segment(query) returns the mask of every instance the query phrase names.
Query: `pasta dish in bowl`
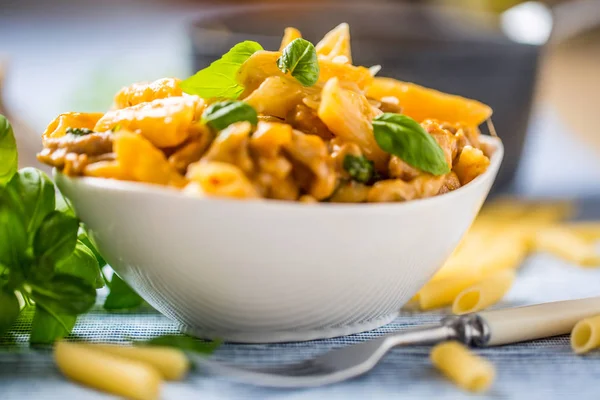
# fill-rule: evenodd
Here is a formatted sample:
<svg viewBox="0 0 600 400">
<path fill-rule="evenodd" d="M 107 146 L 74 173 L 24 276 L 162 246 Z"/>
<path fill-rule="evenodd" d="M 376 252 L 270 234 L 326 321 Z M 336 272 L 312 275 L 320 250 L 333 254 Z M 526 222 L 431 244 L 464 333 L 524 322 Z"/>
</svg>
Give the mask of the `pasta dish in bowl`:
<svg viewBox="0 0 600 400">
<path fill-rule="evenodd" d="M 342 24 L 330 32 L 315 46 L 301 38 L 300 33 L 292 28 L 287 29 L 279 51 L 264 51 L 257 42 L 242 42 L 210 66 L 185 80 L 170 78 L 125 87 L 115 95 L 113 108 L 105 113 L 63 113 L 50 124 L 43 135 L 44 149 L 38 158 L 69 176 L 90 176 L 171 186 L 191 195 L 243 198 L 261 198 L 313 202 L 388 202 L 414 200 L 446 193 L 467 184 L 487 169 L 491 150 L 481 141 L 478 126 L 491 117 L 491 109 L 481 103 L 387 78 L 374 77 L 378 67 L 352 66 L 348 25 Z"/>
<path fill-rule="evenodd" d="M 297 29 L 286 29 L 280 51 L 266 51 L 256 42 L 241 42 L 208 67 L 187 79 L 167 78 L 126 87 L 116 94 L 113 107 L 105 113 L 64 113 L 52 121 L 44 133 L 40 160 L 56 168 L 56 182 L 89 230 L 91 237 L 113 268 L 155 308 L 180 323 L 185 330 L 196 335 L 251 342 L 305 340 L 363 331 L 389 322 L 405 302 L 441 267 L 474 219 L 491 186 L 503 156 L 500 139 L 481 135 L 478 126 L 492 116 L 490 108 L 478 102 L 388 78 L 375 77 L 378 67 L 352 66 L 348 26 L 344 23 L 327 34 L 316 46 L 303 39 Z"/>
</svg>

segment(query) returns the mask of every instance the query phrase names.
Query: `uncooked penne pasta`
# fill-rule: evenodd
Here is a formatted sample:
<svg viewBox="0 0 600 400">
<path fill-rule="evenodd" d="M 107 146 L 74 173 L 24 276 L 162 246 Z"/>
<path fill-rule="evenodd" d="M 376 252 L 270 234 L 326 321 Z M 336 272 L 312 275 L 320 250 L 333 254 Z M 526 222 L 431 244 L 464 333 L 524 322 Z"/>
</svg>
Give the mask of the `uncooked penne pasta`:
<svg viewBox="0 0 600 400">
<path fill-rule="evenodd" d="M 454 341 L 441 343 L 435 346 L 432 350 L 430 356 L 431 360 L 435 367 L 460 387 L 467 390 L 475 392 L 482 392 L 488 389 L 493 383 L 495 376 L 495 368 L 490 362 L 476 355 L 463 345 Z"/>
<path fill-rule="evenodd" d="M 88 344 L 86 346 L 94 350 L 98 350 L 110 354 L 145 363 L 150 365 L 156 369 L 166 380 L 179 380 L 183 379 L 190 369 L 190 362 L 183 352 L 177 349 L 165 347 L 157 347 L 127 346 L 104 344 Z"/>
<path fill-rule="evenodd" d="M 452 311 L 455 314 L 460 315 L 479 311 L 499 302 L 510 289 L 515 279 L 515 274 L 514 270 L 507 269 L 490 275 L 485 278 L 480 282 L 464 290 L 456 296 L 453 302 Z"/>
<path fill-rule="evenodd" d="M 447 306 L 451 304 L 459 293 L 480 281 L 482 277 L 478 271 L 474 271 L 466 275 L 458 277 L 452 277 L 427 283 L 417 294 L 417 300 L 421 310 L 428 310 Z"/>
<path fill-rule="evenodd" d="M 594 244 L 584 239 L 568 229 L 564 227 L 554 227 L 540 230 L 536 235 L 535 240 L 535 249 L 539 251 L 545 251 L 555 255 L 560 258 L 584 266 L 600 266 L 600 256 L 596 250 Z"/>
<path fill-rule="evenodd" d="M 600 315 L 593 317 L 584 319 L 578 322 L 573 329 L 571 335 L 571 345 L 574 352 L 578 354 L 583 354 L 600 347 Z"/>
<path fill-rule="evenodd" d="M 55 344 L 54 355 L 59 370 L 68 378 L 90 387 L 130 399 L 139 400 L 150 400 L 159 398 L 161 383 L 160 373 L 153 367 L 145 363 L 124 358 L 93 349 L 83 344 L 69 343 L 64 341 L 60 341 Z"/>
</svg>

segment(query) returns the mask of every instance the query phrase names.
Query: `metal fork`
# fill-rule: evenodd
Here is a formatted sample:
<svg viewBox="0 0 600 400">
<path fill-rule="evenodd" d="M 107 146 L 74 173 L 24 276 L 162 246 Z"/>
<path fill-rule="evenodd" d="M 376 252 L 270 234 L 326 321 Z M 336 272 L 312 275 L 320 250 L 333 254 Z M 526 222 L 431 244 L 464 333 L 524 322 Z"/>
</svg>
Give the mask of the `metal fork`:
<svg viewBox="0 0 600 400">
<path fill-rule="evenodd" d="M 335 383 L 359 376 L 371 370 L 389 350 L 397 346 L 414 345 L 429 345 L 449 340 L 455 340 L 470 346 L 482 347 L 505 344 L 568 333 L 579 320 L 591 316 L 600 314 L 600 297 L 586 299 L 556 302 L 524 307 L 491 311 L 462 316 L 450 316 L 442 319 L 439 324 L 426 326 L 386 335 L 376 339 L 330 351 L 311 359 L 299 363 L 267 366 L 263 367 L 226 364 L 208 359 L 198 355 L 188 354 L 193 362 L 201 369 L 210 373 L 221 374 L 241 382 L 262 386 L 295 388 L 319 386 Z"/>
</svg>

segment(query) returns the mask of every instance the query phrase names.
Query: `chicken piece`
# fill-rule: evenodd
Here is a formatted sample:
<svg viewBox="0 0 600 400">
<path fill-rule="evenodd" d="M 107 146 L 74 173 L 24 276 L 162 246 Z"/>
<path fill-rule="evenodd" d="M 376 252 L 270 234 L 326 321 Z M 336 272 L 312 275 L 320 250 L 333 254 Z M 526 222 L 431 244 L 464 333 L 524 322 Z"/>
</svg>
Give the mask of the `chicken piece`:
<svg viewBox="0 0 600 400">
<path fill-rule="evenodd" d="M 452 168 L 453 162 L 455 158 L 458 151 L 457 141 L 456 136 L 449 131 L 442 128 L 440 124 L 436 122 L 430 120 L 426 120 L 421 124 L 426 131 L 433 137 L 443 150 L 445 157 L 445 159 L 449 167 Z"/>
<path fill-rule="evenodd" d="M 190 138 L 169 155 L 168 161 L 176 170 L 182 174 L 184 174 L 190 164 L 199 160 L 207 149 L 214 138 L 214 135 L 212 131 L 204 126 L 204 129 L 195 136 Z"/>
<path fill-rule="evenodd" d="M 393 155 L 390 159 L 388 166 L 388 173 L 391 178 L 396 178 L 401 179 L 405 181 L 409 181 L 413 179 L 422 174 L 422 172 L 415 168 L 411 166 L 397 156 Z"/>
<path fill-rule="evenodd" d="M 333 138 L 333 134 L 318 116 L 317 111 L 303 104 L 299 104 L 287 115 L 286 122 L 294 127 L 294 128 L 306 133 L 316 135 L 325 140 L 329 140 Z"/>
<path fill-rule="evenodd" d="M 445 175 L 445 180 L 438 194 L 443 194 L 457 189 L 461 187 L 461 185 L 457 175 L 453 172 L 449 173 Z"/>
<path fill-rule="evenodd" d="M 111 130 L 116 126 L 142 135 L 158 148 L 174 147 L 184 142 L 190 135 L 192 126 L 199 118 L 205 106 L 205 102 L 197 96 L 180 96 L 154 100 L 147 103 L 142 103 L 129 107 L 107 112 L 97 123 L 94 130 L 100 132 Z"/>
<path fill-rule="evenodd" d="M 293 165 L 293 173 L 299 183 L 300 187 L 319 200 L 329 197 L 334 191 L 337 180 L 334 167 L 328 153 L 327 147 L 320 137 L 313 135 L 306 135 L 301 132 L 294 130 L 292 134 L 292 141 L 284 146 L 285 151 L 291 160 Z"/>
<path fill-rule="evenodd" d="M 114 108 L 119 109 L 130 107 L 145 102 L 150 102 L 157 99 L 161 99 L 169 97 L 182 96 L 183 92 L 179 85 L 180 80 L 176 78 L 164 78 L 151 82 L 140 82 L 123 88 L 114 96 Z"/>
<path fill-rule="evenodd" d="M 212 143 L 205 155 L 200 160 L 206 162 L 212 161 L 229 163 L 236 166 L 247 175 L 254 173 L 254 163 L 249 153 L 249 138 L 252 126 L 250 122 L 245 121 L 232 124 L 222 131 Z"/>
<path fill-rule="evenodd" d="M 370 202 L 390 202 L 405 201 L 430 197 L 437 195 L 445 182 L 445 176 L 436 176 L 424 174 L 408 182 L 399 179 L 391 180 L 385 180 L 377 182 L 370 189 L 367 200 Z"/>
</svg>

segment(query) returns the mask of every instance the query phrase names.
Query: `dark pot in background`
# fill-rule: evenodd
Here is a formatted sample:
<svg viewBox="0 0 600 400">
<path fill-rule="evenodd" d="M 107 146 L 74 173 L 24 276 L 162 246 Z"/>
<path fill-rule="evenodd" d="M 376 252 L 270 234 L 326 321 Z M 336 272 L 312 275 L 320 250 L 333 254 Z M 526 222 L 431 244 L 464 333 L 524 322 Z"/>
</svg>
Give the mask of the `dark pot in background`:
<svg viewBox="0 0 600 400">
<path fill-rule="evenodd" d="M 194 57 L 193 70 L 204 68 L 241 40 L 254 40 L 262 44 L 265 49 L 278 49 L 284 28 L 290 25 L 300 29 L 305 38 L 315 43 L 330 29 L 342 22 L 350 23 L 354 64 L 369 66 L 379 64 L 383 67 L 379 75 L 404 80 L 482 101 L 494 109 L 493 121 L 498 135 L 504 140 L 505 156 L 494 190 L 505 188 L 515 175 L 523 146 L 532 104 L 541 47 L 513 42 L 500 33 L 496 16 L 450 8 L 401 4 L 304 4 L 233 7 L 206 13 L 194 22 L 191 31 Z"/>
</svg>

